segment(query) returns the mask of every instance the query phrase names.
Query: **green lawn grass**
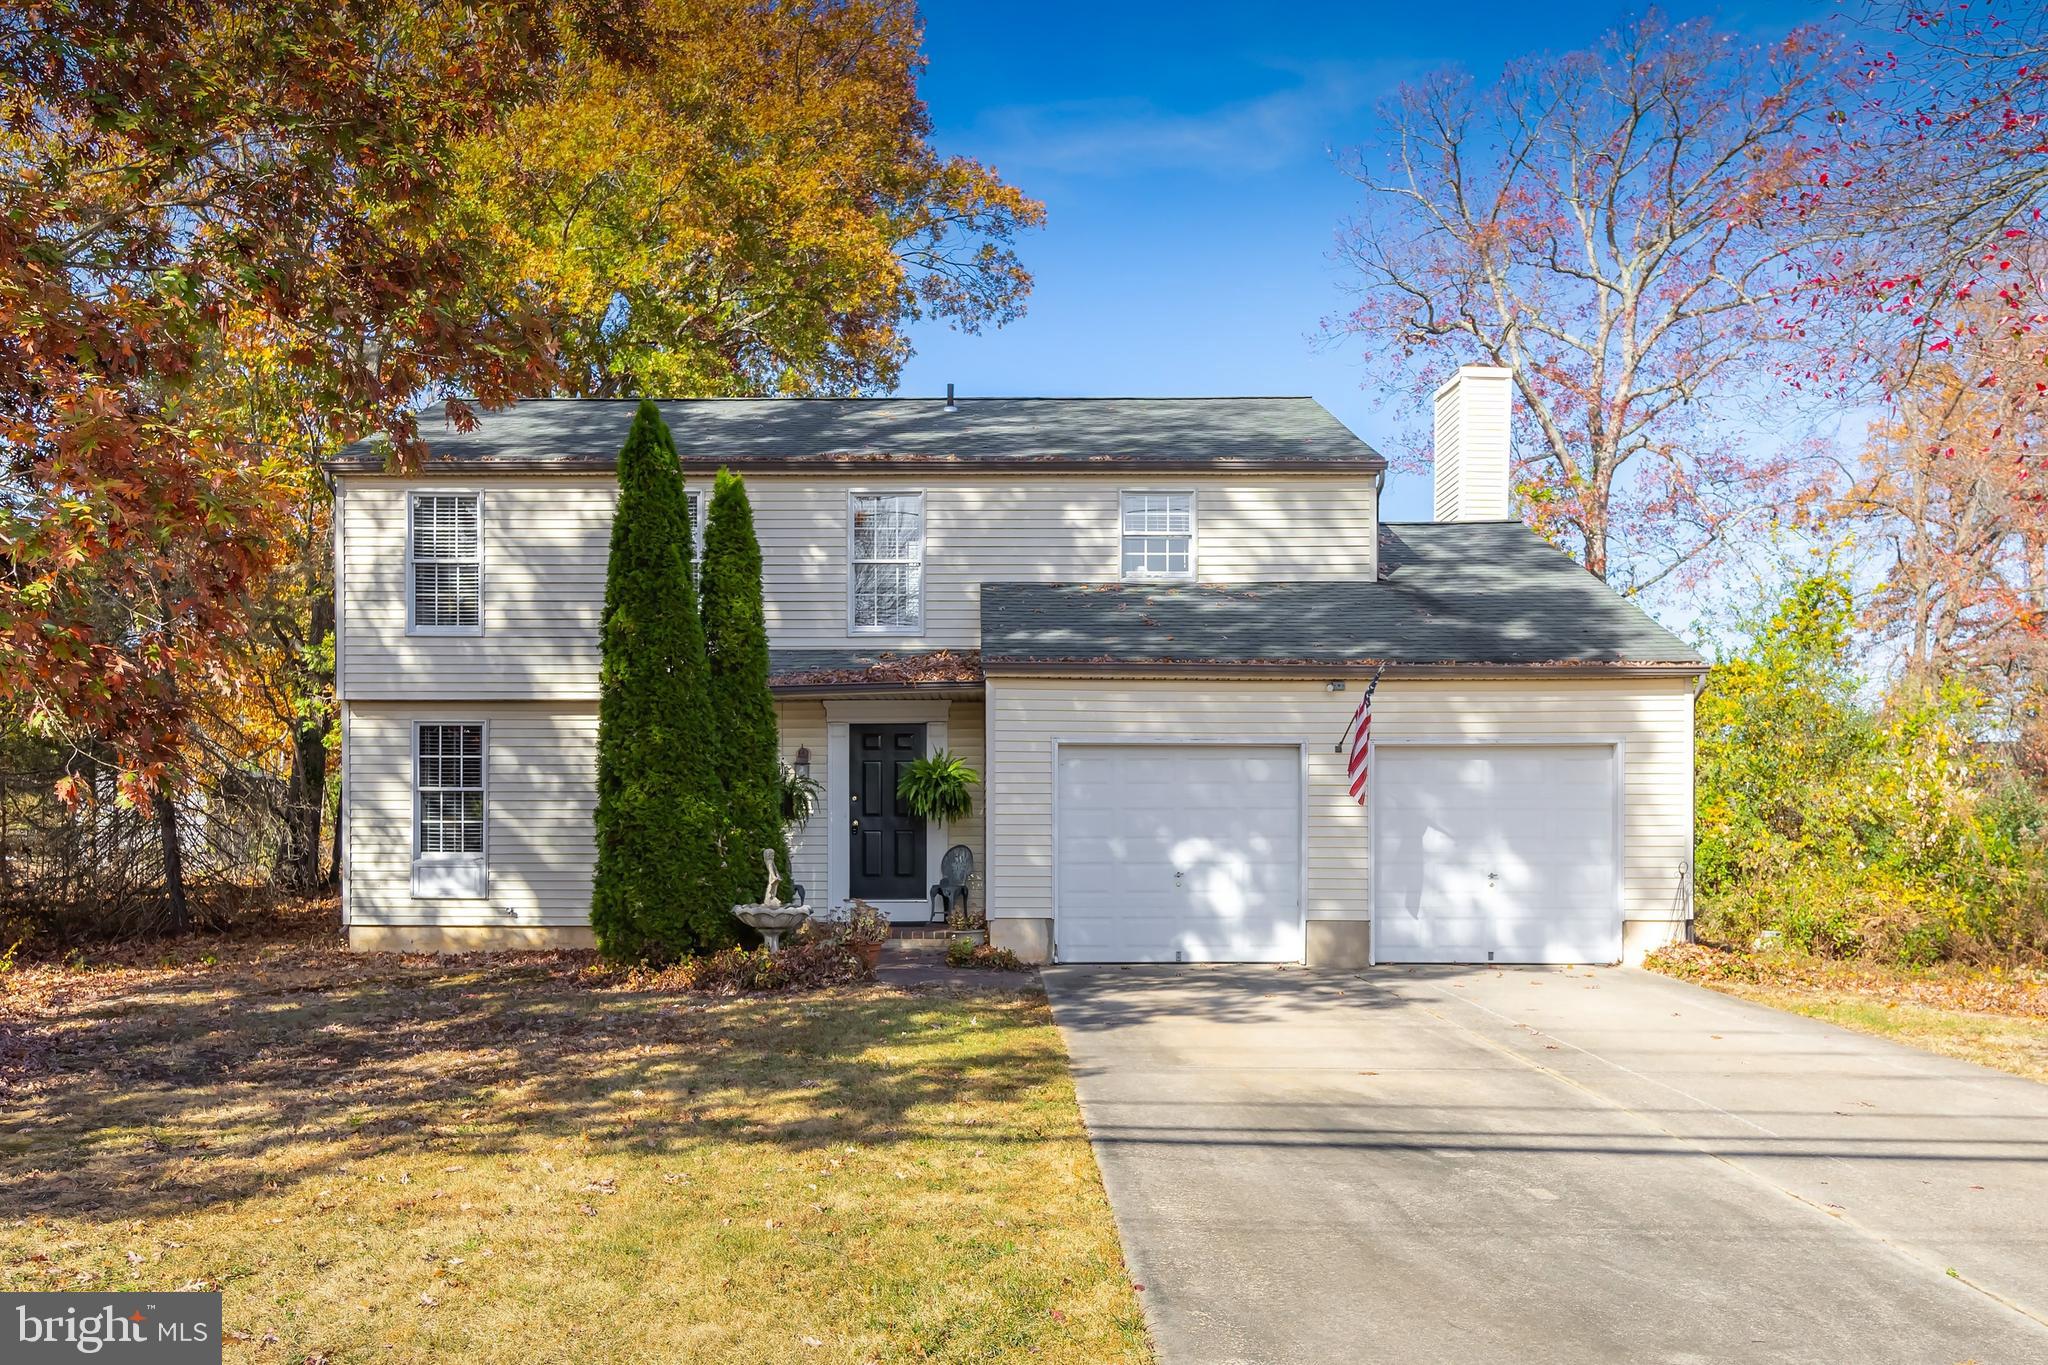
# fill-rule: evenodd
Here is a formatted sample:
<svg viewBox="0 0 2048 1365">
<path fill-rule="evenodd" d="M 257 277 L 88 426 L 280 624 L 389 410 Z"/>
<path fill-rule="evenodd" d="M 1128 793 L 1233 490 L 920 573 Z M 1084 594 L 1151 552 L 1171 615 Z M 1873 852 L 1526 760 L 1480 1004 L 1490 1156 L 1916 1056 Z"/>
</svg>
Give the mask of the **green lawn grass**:
<svg viewBox="0 0 2048 1365">
<path fill-rule="evenodd" d="M 231 1358 L 270 1361 L 659 1361 L 1150 1360 L 1141 1318 L 1078 1114 L 1063 1049 L 1040 993 L 907 993 L 872 986 L 801 997 L 715 1001 L 599 986 L 574 956 L 433 961 L 287 947 L 152 970 L 22 969 L 4 978 L 7 1071 L 0 1075 L 0 1288 L 222 1289 Z"/>
</svg>

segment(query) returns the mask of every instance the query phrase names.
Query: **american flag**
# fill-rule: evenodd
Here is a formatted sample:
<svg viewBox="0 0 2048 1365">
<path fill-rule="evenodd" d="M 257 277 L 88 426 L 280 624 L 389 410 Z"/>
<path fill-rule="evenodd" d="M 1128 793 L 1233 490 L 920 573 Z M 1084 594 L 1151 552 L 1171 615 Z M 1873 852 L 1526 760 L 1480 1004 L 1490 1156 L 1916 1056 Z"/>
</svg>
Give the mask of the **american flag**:
<svg viewBox="0 0 2048 1365">
<path fill-rule="evenodd" d="M 1352 737 L 1348 760 L 1349 790 L 1352 798 L 1364 806 L 1367 783 L 1370 751 L 1371 707 L 1378 680 L 1376 676 L 1365 692 L 1352 720 Z"/>
</svg>

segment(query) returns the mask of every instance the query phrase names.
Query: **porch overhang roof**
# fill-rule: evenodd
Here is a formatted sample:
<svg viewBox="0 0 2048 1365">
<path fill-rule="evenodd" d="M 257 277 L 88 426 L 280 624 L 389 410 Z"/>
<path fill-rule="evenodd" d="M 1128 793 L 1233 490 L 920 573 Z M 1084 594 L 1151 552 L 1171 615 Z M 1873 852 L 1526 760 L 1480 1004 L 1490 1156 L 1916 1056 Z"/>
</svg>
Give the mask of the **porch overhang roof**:
<svg viewBox="0 0 2048 1365">
<path fill-rule="evenodd" d="M 971 649 L 942 649 L 919 651 L 841 649 L 775 649 L 770 654 L 770 688 L 777 696 L 834 695 L 865 693 L 929 695 L 979 693 L 983 685 L 980 651 Z"/>
</svg>

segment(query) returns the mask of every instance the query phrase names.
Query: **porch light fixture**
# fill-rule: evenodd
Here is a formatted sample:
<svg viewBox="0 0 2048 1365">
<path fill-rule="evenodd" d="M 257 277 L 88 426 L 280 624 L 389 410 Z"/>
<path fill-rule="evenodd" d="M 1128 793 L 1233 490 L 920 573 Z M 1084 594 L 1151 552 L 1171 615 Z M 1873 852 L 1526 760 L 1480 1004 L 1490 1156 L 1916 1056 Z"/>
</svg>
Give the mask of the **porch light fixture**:
<svg viewBox="0 0 2048 1365">
<path fill-rule="evenodd" d="M 793 767 L 798 777 L 804 779 L 809 779 L 810 775 L 811 757 L 808 747 L 799 747 L 795 755 Z"/>
<path fill-rule="evenodd" d="M 1332 693 L 1342 692 L 1346 690 L 1346 682 L 1340 679 L 1326 681 L 1326 691 Z"/>
</svg>

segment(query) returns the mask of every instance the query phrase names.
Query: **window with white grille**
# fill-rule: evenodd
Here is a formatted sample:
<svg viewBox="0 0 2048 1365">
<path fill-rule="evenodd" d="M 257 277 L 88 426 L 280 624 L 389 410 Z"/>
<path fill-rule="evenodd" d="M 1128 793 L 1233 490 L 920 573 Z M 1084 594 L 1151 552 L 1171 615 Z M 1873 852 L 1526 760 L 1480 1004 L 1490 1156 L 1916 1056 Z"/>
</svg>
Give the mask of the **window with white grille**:
<svg viewBox="0 0 2048 1365">
<path fill-rule="evenodd" d="M 480 493 L 418 493 L 411 495 L 409 537 L 411 629 L 418 633 L 474 634 L 481 632 L 482 553 Z"/>
<path fill-rule="evenodd" d="M 924 501 L 922 493 L 852 494 L 849 500 L 849 631 L 853 633 L 886 633 L 922 630 Z"/>
<path fill-rule="evenodd" d="M 1194 575 L 1194 494 L 1187 492 L 1124 492 L 1121 503 L 1122 535 L 1121 571 L 1123 579 L 1191 579 Z"/>
<path fill-rule="evenodd" d="M 480 855 L 484 853 L 484 726 L 480 723 L 422 723 L 416 727 L 417 845 L 420 855 Z"/>
</svg>

